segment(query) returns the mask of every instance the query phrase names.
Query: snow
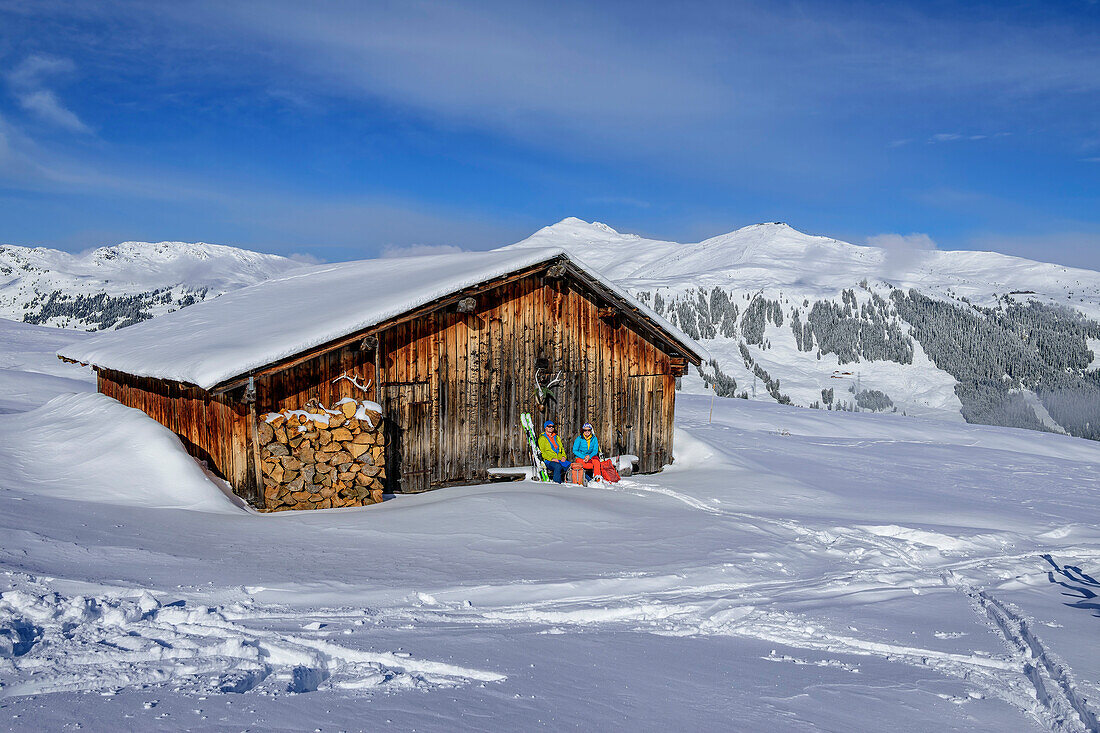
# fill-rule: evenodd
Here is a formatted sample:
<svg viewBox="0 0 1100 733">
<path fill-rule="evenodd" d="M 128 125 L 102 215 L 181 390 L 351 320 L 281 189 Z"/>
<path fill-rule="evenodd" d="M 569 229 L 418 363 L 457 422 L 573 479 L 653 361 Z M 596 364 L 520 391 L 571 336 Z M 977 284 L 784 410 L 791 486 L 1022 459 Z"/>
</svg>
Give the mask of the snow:
<svg viewBox="0 0 1100 733">
<path fill-rule="evenodd" d="M 57 329 L 18 323 L 0 318 L 0 414 L 27 410 L 40 405 L 56 395 L 78 391 L 96 391 L 95 377 L 87 369 L 62 362 L 56 358 L 56 349 L 85 340 L 87 335 L 80 332 L 64 332 Z"/>
<path fill-rule="evenodd" d="M 838 283 L 851 288 L 864 279 L 904 288 L 914 287 L 925 293 L 948 298 L 948 291 L 983 305 L 996 306 L 995 293 L 1004 295 L 1014 291 L 1031 291 L 1032 296 L 1068 304 L 1093 318 L 1100 317 L 1100 273 L 988 252 L 926 250 L 914 249 L 904 253 L 879 247 L 855 245 L 827 237 L 802 233 L 783 223 L 755 224 L 696 243 L 681 243 L 649 239 L 617 232 L 604 224 L 567 218 L 504 250 L 561 246 L 632 291 L 661 287 L 718 286 L 752 292 L 781 290 L 788 295 L 816 299 L 836 296 Z"/>
<path fill-rule="evenodd" d="M 205 293 L 208 297 L 260 282 L 298 267 L 302 264 L 286 257 L 206 243 L 162 242 L 156 243 L 126 242 L 77 254 L 50 249 L 0 245 L 0 317 L 20 321 L 26 313 L 33 312 L 41 299 L 56 291 L 72 296 L 94 296 L 104 293 L 115 298 L 164 288 L 170 290 L 170 296 L 149 304 L 148 309 L 153 316 L 168 312 L 184 295 Z M 80 318 L 60 316 L 48 319 L 49 325 L 71 328 L 88 328 L 88 322 Z"/>
<path fill-rule="evenodd" d="M 901 413 L 959 421 L 963 418 L 953 376 L 935 366 L 915 340 L 913 364 L 877 360 L 840 365 L 835 355 L 799 351 L 790 326 L 792 312 L 799 307 L 805 323 L 804 301 L 832 300 L 839 303 L 842 289 L 854 290 L 858 305 L 866 304 L 874 293 L 888 300 L 893 288 L 915 288 L 927 296 L 962 304 L 964 299 L 990 308 L 999 304 L 998 296 L 1009 296 L 1022 303 L 1032 300 L 1071 307 L 1091 318 L 1100 319 L 1100 273 L 987 252 L 949 251 L 913 248 L 905 251 L 852 244 L 827 237 L 805 234 L 783 223 L 756 224 L 693 244 L 656 240 L 618 232 L 605 224 L 568 218 L 502 250 L 508 251 L 530 247 L 560 247 L 595 267 L 631 293 L 657 292 L 667 301 L 676 295 L 719 287 L 731 293 L 743 313 L 749 297 L 760 296 L 780 303 L 785 318 L 781 327 L 768 324 L 765 336 L 771 348 L 748 345 L 753 359 L 781 383 L 780 391 L 802 407 L 821 400 L 821 389 L 835 388 L 837 400 L 853 402 L 848 383 L 832 379 L 834 370 L 860 372 L 862 388 L 886 392 Z M 751 390 L 754 376 L 739 354 L 738 339 L 720 337 L 702 342 L 727 374 L 737 379 L 738 391 Z M 687 390 L 710 392 L 700 379 L 686 380 Z M 1092 368 L 1100 368 L 1100 341 L 1089 345 L 1095 355 Z M 756 399 L 771 401 L 772 397 L 759 384 Z"/>
<path fill-rule="evenodd" d="M 1088 348 L 1093 355 L 1093 358 L 1087 369 L 1090 370 L 1095 370 L 1100 369 L 1100 339 L 1090 339 L 1086 339 Z"/>
<path fill-rule="evenodd" d="M 587 488 L 522 481 L 448 488 L 424 494 L 392 496 L 373 507 L 259 515 L 232 503 L 163 427 L 97 394 L 56 395 L 52 375 L 25 373 L 43 389 L 32 410 L 0 415 L 0 726 L 14 730 L 62 729 L 77 721 L 86 729 L 503 730 L 557 729 L 706 730 L 1095 730 L 1100 690 L 1100 658 L 1095 653 L 1097 574 L 1100 561 L 1100 444 L 1061 435 L 888 415 L 827 412 L 732 399 L 704 396 L 678 394 L 674 465 L 663 472 Z"/>
<path fill-rule="evenodd" d="M 343 413 L 337 410 L 318 406 L 313 411 L 289 409 L 278 412 L 265 413 L 262 417 L 267 423 L 271 423 L 280 417 L 292 422 L 292 426 L 298 424 L 297 418 L 301 417 L 308 421 L 312 421 L 322 426 L 330 425 L 329 415 L 339 415 L 343 418 Z M 381 414 L 383 409 L 379 403 L 368 400 L 359 401 L 346 397 L 339 400 L 334 407 L 338 407 L 349 402 L 357 405 L 353 418 L 359 420 L 367 422 L 370 427 L 374 427 L 370 412 Z M 298 425 L 299 432 L 306 432 L 306 426 Z"/>
<path fill-rule="evenodd" d="M 187 509 L 210 512 L 236 511 L 241 504 L 230 498 L 223 486 L 186 453 L 177 436 L 139 411 L 98 393 L 59 395 L 34 410 L 9 416 L 0 426 L 0 456 L 35 485 L 40 496 L 100 502 L 119 505 Z M 117 451 L 118 446 L 131 446 L 124 454 Z"/>
<path fill-rule="evenodd" d="M 526 248 L 518 250 L 379 259 L 308 267 L 130 327 L 81 342 L 58 352 L 77 361 L 137 375 L 175 380 L 209 388 L 228 379 L 387 320 L 439 298 L 510 273 L 564 255 L 563 250 Z M 670 324 L 597 273 L 588 273 L 632 304 L 685 346 L 705 356 L 706 352 Z"/>
</svg>

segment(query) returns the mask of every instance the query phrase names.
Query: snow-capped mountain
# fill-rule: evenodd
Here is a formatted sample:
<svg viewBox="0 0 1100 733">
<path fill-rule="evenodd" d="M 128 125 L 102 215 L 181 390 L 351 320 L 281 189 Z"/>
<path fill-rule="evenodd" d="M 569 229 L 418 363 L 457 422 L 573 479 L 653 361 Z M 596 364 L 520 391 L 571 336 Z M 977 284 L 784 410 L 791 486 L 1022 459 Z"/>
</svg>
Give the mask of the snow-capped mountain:
<svg viewBox="0 0 1100 733">
<path fill-rule="evenodd" d="M 1038 429 L 1100 439 L 1100 273 L 986 252 L 942 251 L 912 247 L 858 246 L 826 237 L 807 235 L 781 223 L 753 225 L 697 243 L 666 242 L 618 232 L 603 224 L 568 218 L 508 247 L 558 246 L 606 274 L 706 346 L 715 359 L 683 384 L 685 389 L 827 409 L 889 411 Z M 0 246 L 0 317 L 29 323 L 89 330 L 117 328 L 275 276 L 301 265 L 288 258 L 211 244 L 129 242 L 77 256 L 50 249 Z"/>
<path fill-rule="evenodd" d="M 660 241 L 618 232 L 606 225 L 568 218 L 510 247 L 559 246 L 608 275 L 702 343 L 716 358 L 702 370 L 703 383 L 687 381 L 687 389 L 714 388 L 721 395 L 771 400 L 828 409 L 856 409 L 950 416 L 972 422 L 1028 427 L 1100 439 L 1100 273 L 987 252 L 860 246 L 825 237 L 804 234 L 782 223 L 758 224 L 696 243 Z"/>
<path fill-rule="evenodd" d="M 243 286 L 258 283 L 302 264 L 288 258 L 214 244 L 173 242 L 148 243 L 128 242 L 76 255 L 52 249 L 0 245 L 0 318 L 44 325 L 90 330 L 116 329 Z"/>
</svg>

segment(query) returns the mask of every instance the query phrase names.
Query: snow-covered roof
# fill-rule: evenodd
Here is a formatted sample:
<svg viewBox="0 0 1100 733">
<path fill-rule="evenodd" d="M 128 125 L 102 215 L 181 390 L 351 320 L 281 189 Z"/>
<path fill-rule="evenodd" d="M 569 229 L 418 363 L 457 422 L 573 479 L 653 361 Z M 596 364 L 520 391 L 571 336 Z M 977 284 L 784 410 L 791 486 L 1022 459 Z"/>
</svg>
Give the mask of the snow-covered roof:
<svg viewBox="0 0 1100 733">
<path fill-rule="evenodd" d="M 190 383 L 208 389 L 227 380 L 389 320 L 445 296 L 557 258 L 568 259 L 577 268 L 645 316 L 693 356 L 705 360 L 707 353 L 685 334 L 598 273 L 557 248 L 526 248 L 522 249 L 366 260 L 305 267 L 252 286 L 246 287 L 130 327 L 107 333 L 67 347 L 57 353 L 65 358 L 135 375 Z"/>
</svg>

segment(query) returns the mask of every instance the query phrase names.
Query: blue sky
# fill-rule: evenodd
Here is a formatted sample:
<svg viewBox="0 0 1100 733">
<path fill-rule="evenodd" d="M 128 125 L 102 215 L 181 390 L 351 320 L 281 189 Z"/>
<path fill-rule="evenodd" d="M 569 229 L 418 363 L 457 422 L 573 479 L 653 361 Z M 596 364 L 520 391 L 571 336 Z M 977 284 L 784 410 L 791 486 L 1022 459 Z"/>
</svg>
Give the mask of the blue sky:
<svg viewBox="0 0 1100 733">
<path fill-rule="evenodd" d="M 372 256 L 386 249 L 446 245 L 482 249 L 509 243 L 568 215 L 602 221 L 622 231 L 690 242 L 761 221 L 784 220 L 798 229 L 862 243 L 884 234 L 925 235 L 943 249 L 987 249 L 1100 270 L 1100 3 L 1083 0 L 1033 3 L 727 2 L 714 3 L 140 2 L 0 2 L 0 242 L 80 250 L 125 240 L 200 240 L 331 260 Z"/>
</svg>

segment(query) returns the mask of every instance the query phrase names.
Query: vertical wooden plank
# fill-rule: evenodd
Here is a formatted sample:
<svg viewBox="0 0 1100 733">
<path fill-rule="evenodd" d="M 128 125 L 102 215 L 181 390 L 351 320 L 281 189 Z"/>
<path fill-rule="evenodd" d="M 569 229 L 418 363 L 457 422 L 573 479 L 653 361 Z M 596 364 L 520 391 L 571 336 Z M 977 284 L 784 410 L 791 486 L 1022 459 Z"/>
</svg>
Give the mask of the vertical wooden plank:
<svg viewBox="0 0 1100 733">
<path fill-rule="evenodd" d="M 439 313 L 437 312 L 428 316 L 428 340 L 429 360 L 428 373 L 430 409 L 429 428 L 431 435 L 429 445 L 429 483 L 439 484 L 442 480 L 442 463 L 440 459 L 441 444 L 440 397 L 441 383 L 440 374 L 441 368 L 440 354 L 441 334 Z"/>
<path fill-rule="evenodd" d="M 599 360 L 598 321 L 598 305 L 589 299 L 586 310 L 587 316 L 585 320 L 586 328 L 584 336 L 585 358 L 585 368 L 587 375 L 587 392 L 586 407 L 594 426 L 599 426 L 601 422 L 598 412 L 598 398 L 600 386 L 600 378 L 597 364 Z"/>
<path fill-rule="evenodd" d="M 491 411 L 488 398 L 489 378 L 488 359 L 488 321 L 480 314 L 470 314 L 472 337 L 471 346 L 474 350 L 471 356 L 470 374 L 472 394 L 470 402 L 471 408 L 471 429 L 476 438 L 476 449 L 473 454 L 474 458 L 473 475 L 480 480 L 485 480 L 488 466 L 488 454 L 489 428 L 491 424 Z"/>
<path fill-rule="evenodd" d="M 487 448 L 488 460 L 499 466 L 510 465 L 505 462 L 505 406 L 501 394 L 501 308 L 497 299 L 487 317 L 488 339 L 488 379 L 489 383 L 487 403 L 488 412 L 486 422 L 489 427 L 486 434 L 489 439 Z"/>
<path fill-rule="evenodd" d="M 455 448 L 454 478 L 461 478 L 469 475 L 468 465 L 470 446 L 470 428 L 466 406 L 469 390 L 468 363 L 469 359 L 468 342 L 468 327 L 464 316 L 457 313 L 453 321 L 455 336 L 456 360 L 455 380 L 456 390 L 455 410 L 457 426 Z"/>
<path fill-rule="evenodd" d="M 520 440 L 517 434 L 519 427 L 519 413 L 526 411 L 526 405 L 521 403 L 516 387 L 518 377 L 516 355 L 519 338 L 517 332 L 516 303 L 518 302 L 521 285 L 517 283 L 511 283 L 505 286 L 504 299 L 501 309 L 501 387 L 502 401 L 504 409 L 505 433 L 508 437 L 508 465 L 518 465 L 523 462 L 519 459 L 520 453 Z"/>
</svg>

